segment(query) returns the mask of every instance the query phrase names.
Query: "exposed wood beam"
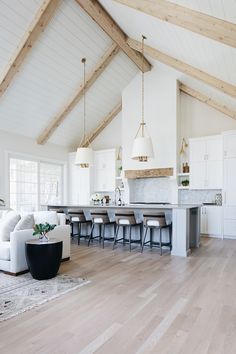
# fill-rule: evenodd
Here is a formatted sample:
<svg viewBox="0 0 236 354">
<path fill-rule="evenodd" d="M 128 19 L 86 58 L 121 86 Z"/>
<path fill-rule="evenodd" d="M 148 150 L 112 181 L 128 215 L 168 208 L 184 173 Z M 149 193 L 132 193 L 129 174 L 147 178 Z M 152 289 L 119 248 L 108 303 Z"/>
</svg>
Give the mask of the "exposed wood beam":
<svg viewBox="0 0 236 354">
<path fill-rule="evenodd" d="M 227 106 L 217 102 L 209 97 L 194 89 L 189 87 L 189 86 L 182 84 L 184 83 L 179 83 L 179 89 L 186 94 L 202 102 L 223 113 L 236 120 L 236 111 L 229 108 Z"/>
<path fill-rule="evenodd" d="M 82 83 L 79 88 L 75 93 L 72 98 L 68 101 L 58 113 L 40 135 L 37 140 L 37 144 L 44 144 L 58 127 L 65 119 L 66 117 L 72 110 L 80 100 L 83 97 L 84 91 L 86 92 L 93 84 L 106 68 L 114 57 L 119 51 L 119 47 L 115 42 L 106 52 L 93 70 L 89 74 L 85 84 L 85 88 Z"/>
<path fill-rule="evenodd" d="M 130 179 L 144 178 L 163 177 L 173 176 L 173 168 L 158 168 L 154 169 L 149 169 L 131 170 L 125 170 L 125 178 Z"/>
<path fill-rule="evenodd" d="M 146 58 L 143 58 L 142 54 L 138 52 L 131 48 L 127 43 L 127 35 L 123 31 L 103 7 L 97 0 L 76 0 L 83 10 L 96 22 L 105 32 L 126 54 L 138 67 L 141 71 L 143 67 L 145 72 L 151 70 L 151 65 Z"/>
<path fill-rule="evenodd" d="M 144 48 L 144 52 L 148 55 L 154 59 L 159 61 L 179 71 L 192 77 L 205 83 L 206 84 L 211 86 L 235 98 L 236 96 L 236 86 L 233 85 L 219 79 L 203 71 L 185 63 L 158 50 L 152 47 L 145 45 Z M 133 39 L 129 38 L 128 43 L 131 47 L 137 50 L 141 51 L 141 42 L 137 41 Z"/>
<path fill-rule="evenodd" d="M 236 24 L 223 20 L 208 15 L 164 0 L 114 0 L 120 3 L 140 11 L 164 21 L 168 22 L 186 29 L 204 36 L 233 47 L 236 47 Z"/>
<path fill-rule="evenodd" d="M 87 136 L 81 144 L 81 147 L 86 147 L 106 128 L 117 115 L 122 109 L 122 103 L 120 102 L 121 103 L 117 104 L 99 124 L 94 130 L 92 133 Z"/>
<path fill-rule="evenodd" d="M 20 66 L 36 41 L 41 33 L 44 31 L 47 25 L 51 19 L 59 4 L 61 0 L 44 0 L 42 5 L 41 5 L 27 31 L 21 41 L 16 51 L 10 60 L 6 68 L 1 77 L 0 82 L 0 95 L 1 97 L 10 84 L 13 79 L 15 75 L 19 70 Z"/>
</svg>

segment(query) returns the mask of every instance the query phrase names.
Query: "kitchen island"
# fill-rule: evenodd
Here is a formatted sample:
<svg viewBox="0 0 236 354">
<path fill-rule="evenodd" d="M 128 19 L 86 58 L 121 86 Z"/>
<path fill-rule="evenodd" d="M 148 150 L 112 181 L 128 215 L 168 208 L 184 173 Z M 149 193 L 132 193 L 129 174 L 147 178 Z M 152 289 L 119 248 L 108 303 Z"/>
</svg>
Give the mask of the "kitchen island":
<svg viewBox="0 0 236 354">
<path fill-rule="evenodd" d="M 167 218 L 172 219 L 172 248 L 171 255 L 185 257 L 189 255 L 192 248 L 196 248 L 199 247 L 200 241 L 200 205 L 164 204 L 134 204 L 130 204 L 119 206 L 113 204 L 105 205 L 47 205 L 48 210 L 54 210 L 58 209 L 63 210 L 66 215 L 69 209 L 78 208 L 86 212 L 90 211 L 92 212 L 99 209 L 107 210 L 109 214 L 114 214 L 119 211 L 119 214 L 122 210 L 129 211 L 133 211 L 138 218 L 142 218 L 142 215 L 149 212 L 165 212 Z"/>
</svg>

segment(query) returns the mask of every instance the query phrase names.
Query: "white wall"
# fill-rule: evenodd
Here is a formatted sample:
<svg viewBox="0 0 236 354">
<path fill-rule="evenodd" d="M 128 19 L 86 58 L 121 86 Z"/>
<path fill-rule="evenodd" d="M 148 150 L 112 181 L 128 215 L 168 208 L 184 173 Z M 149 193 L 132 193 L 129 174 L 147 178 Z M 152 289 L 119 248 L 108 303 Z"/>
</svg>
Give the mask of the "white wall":
<svg viewBox="0 0 236 354">
<path fill-rule="evenodd" d="M 7 165 L 7 152 L 21 154 L 35 157 L 50 160 L 56 160 L 66 164 L 68 158 L 67 149 L 53 144 L 38 145 L 35 140 L 25 137 L 19 135 L 13 134 L 0 130 L 0 197 L 7 201 L 8 199 L 8 190 Z"/>
<path fill-rule="evenodd" d="M 141 163 L 131 159 L 132 145 L 136 133 L 141 119 L 141 73 L 137 75 L 123 92 L 122 99 L 122 133 L 123 155 L 123 165 L 124 169 L 138 169 L 164 167 L 176 167 L 176 146 L 177 124 L 177 97 L 176 92 L 177 88 L 177 84 L 176 80 L 177 72 L 169 69 L 165 66 L 157 63 L 151 71 L 145 74 L 145 120 L 147 124 L 148 130 L 153 142 L 155 156 L 146 163 Z"/>
<path fill-rule="evenodd" d="M 120 112 L 112 121 L 98 136 L 92 143 L 92 148 L 95 150 L 100 150 L 112 148 L 121 146 L 122 144 L 122 127 L 121 129 L 122 123 L 122 115 Z"/>
<path fill-rule="evenodd" d="M 236 129 L 236 120 L 235 120 L 203 103 L 181 92 L 180 106 L 181 126 L 181 136 L 188 137 L 198 137 L 219 134 L 224 131 Z"/>
</svg>

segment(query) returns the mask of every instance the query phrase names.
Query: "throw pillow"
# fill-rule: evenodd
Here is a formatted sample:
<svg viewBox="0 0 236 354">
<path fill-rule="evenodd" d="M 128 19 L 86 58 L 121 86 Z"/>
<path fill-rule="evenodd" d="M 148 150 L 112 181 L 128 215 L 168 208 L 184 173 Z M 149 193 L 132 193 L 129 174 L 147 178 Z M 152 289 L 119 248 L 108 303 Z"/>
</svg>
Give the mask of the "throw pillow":
<svg viewBox="0 0 236 354">
<path fill-rule="evenodd" d="M 7 214 L 1 222 L 0 225 L 0 241 L 10 241 L 10 233 L 13 232 L 16 225 L 20 219 L 20 215 L 13 211 L 11 211 L 7 213 Z"/>
<path fill-rule="evenodd" d="M 34 218 L 33 214 L 29 214 L 22 216 L 18 223 L 16 225 L 14 229 L 14 231 L 18 231 L 22 230 L 33 229 L 34 225 Z"/>
<path fill-rule="evenodd" d="M 55 211 L 42 211 L 34 213 L 34 218 L 35 224 L 38 224 L 48 222 L 49 224 L 53 224 L 58 225 L 58 221 L 57 214 Z"/>
</svg>

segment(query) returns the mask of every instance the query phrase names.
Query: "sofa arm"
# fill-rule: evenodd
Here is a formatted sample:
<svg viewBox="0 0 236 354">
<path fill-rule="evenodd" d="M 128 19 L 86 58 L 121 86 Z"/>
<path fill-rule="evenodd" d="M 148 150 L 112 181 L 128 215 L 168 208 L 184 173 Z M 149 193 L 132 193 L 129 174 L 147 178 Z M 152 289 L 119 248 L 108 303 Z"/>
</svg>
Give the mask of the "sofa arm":
<svg viewBox="0 0 236 354">
<path fill-rule="evenodd" d="M 63 241 L 63 250 L 62 259 L 69 258 L 70 256 L 70 247 L 71 243 L 70 236 L 71 228 L 70 230 L 70 225 L 58 225 L 60 226 L 56 226 L 51 232 L 50 231 L 49 238 L 52 237 L 56 238 L 59 240 Z"/>
<path fill-rule="evenodd" d="M 10 267 L 10 272 L 12 273 L 16 273 L 27 270 L 28 268 L 25 255 L 25 242 L 33 238 L 32 233 L 33 235 L 33 231 L 34 230 L 30 229 L 29 230 L 25 230 L 17 231 L 12 232 L 10 236 L 10 260 L 11 258 Z"/>
</svg>

